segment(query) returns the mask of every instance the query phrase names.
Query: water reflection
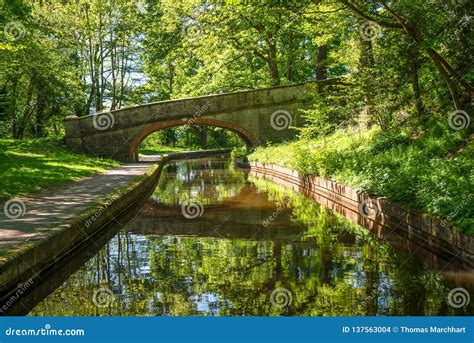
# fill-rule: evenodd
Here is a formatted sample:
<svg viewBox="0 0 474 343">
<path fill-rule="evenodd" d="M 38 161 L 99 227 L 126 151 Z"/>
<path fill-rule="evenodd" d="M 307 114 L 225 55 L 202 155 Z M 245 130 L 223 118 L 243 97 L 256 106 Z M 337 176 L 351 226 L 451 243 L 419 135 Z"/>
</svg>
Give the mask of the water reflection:
<svg viewBox="0 0 474 343">
<path fill-rule="evenodd" d="M 472 305 L 457 310 L 447 305 L 446 296 L 455 285 L 440 274 L 425 267 L 421 261 L 409 256 L 377 238 L 361 227 L 352 224 L 308 199 L 284 190 L 274 184 L 256 179 L 248 179 L 248 174 L 231 168 L 227 161 L 202 161 L 180 162 L 167 166 L 155 192 L 135 219 L 119 232 L 91 259 L 31 311 L 31 315 L 389 315 L 457 315 L 473 313 Z M 181 212 L 181 202 L 190 198 L 199 200 L 204 206 L 203 216 L 195 219 L 186 219 Z M 111 290 L 105 302 L 98 305 L 94 300 L 98 290 Z M 275 295 L 285 296 L 282 302 L 275 301 Z"/>
</svg>

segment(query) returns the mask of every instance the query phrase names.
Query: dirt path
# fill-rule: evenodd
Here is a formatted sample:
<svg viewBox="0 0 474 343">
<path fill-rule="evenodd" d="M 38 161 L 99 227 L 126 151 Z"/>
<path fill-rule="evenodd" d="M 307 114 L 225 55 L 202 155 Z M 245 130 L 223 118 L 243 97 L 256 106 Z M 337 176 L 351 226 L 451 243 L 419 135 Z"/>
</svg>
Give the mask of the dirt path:
<svg viewBox="0 0 474 343">
<path fill-rule="evenodd" d="M 68 220 L 115 189 L 126 185 L 136 177 L 142 175 L 150 165 L 150 163 L 136 163 L 132 164 L 126 164 L 101 174 L 90 177 L 65 185 L 45 189 L 31 196 L 19 197 L 10 200 L 0 206 L 0 249 L 4 250 L 25 242 L 25 240 L 39 238 L 53 228 L 65 226 Z"/>
</svg>

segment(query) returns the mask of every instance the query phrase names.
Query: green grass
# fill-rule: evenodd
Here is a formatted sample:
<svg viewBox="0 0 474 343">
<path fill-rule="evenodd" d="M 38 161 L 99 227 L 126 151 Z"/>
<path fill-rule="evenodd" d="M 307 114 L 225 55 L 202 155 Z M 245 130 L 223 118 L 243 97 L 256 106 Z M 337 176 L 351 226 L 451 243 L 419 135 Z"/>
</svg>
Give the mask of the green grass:
<svg viewBox="0 0 474 343">
<path fill-rule="evenodd" d="M 50 139 L 24 140 L 21 141 L 0 139 L 0 201 L 19 195 L 23 195 L 36 192 L 46 187 L 57 185 L 69 182 L 98 173 L 119 165 L 116 161 L 101 159 L 71 152 L 57 141 Z"/>
<path fill-rule="evenodd" d="M 155 146 L 150 146 L 144 147 L 139 149 L 139 153 L 143 155 L 156 155 L 173 152 L 178 152 L 195 150 L 197 150 L 192 148 L 174 147 L 157 145 Z"/>
<path fill-rule="evenodd" d="M 474 174 L 474 145 L 472 140 L 455 131 L 448 130 L 440 125 L 433 124 L 428 131 L 416 135 L 406 130 L 382 132 L 377 127 L 367 131 L 341 130 L 324 137 L 302 140 L 278 145 L 259 148 L 249 156 L 249 160 L 282 165 L 302 172 L 327 178 L 379 196 L 385 196 L 392 201 L 402 204 L 405 208 L 418 209 L 449 220 L 458 228 L 466 232 L 474 233 L 474 198 L 473 194 Z"/>
</svg>

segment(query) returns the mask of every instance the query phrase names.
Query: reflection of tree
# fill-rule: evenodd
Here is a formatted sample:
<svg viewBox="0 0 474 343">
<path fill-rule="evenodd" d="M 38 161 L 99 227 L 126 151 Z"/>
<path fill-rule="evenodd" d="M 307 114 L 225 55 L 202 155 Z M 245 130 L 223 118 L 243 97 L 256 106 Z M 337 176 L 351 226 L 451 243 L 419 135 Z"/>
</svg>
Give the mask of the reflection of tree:
<svg viewBox="0 0 474 343">
<path fill-rule="evenodd" d="M 238 169 L 233 168 L 228 160 L 222 161 L 209 161 L 182 161 L 167 165 L 163 171 L 158 185 L 153 195 L 154 200 L 167 205 L 181 205 L 186 199 L 194 199 L 198 200 L 203 204 L 209 205 L 221 203 L 225 199 L 237 195 L 245 183 L 245 173 Z"/>
<path fill-rule="evenodd" d="M 413 267 L 404 272 L 396 269 L 388 270 L 391 290 L 381 287 L 380 278 L 373 278 L 369 283 L 366 266 L 379 259 L 380 269 L 385 269 L 382 261 L 392 259 L 390 253 L 376 247 L 356 249 L 361 255 L 357 264 L 352 255 L 345 259 L 332 259 L 333 269 L 328 275 L 324 265 L 334 250 L 316 245 L 310 240 L 295 243 L 260 241 L 164 237 L 154 237 L 140 241 L 125 255 L 127 238 L 131 241 L 138 239 L 122 232 L 120 242 L 116 239 L 78 273 L 35 310 L 35 314 L 47 313 L 64 314 L 115 314 L 192 315 L 197 314 L 244 315 L 276 315 L 280 314 L 299 315 L 361 315 L 374 313 L 401 314 L 412 313 L 412 309 L 406 306 L 418 286 L 425 283 L 428 272 L 420 273 L 419 267 Z M 91 295 L 94 289 L 105 283 L 120 295 L 110 309 L 97 309 L 91 303 Z M 272 307 L 268 297 L 275 287 L 285 287 L 291 291 L 293 299 L 291 306 L 284 308 Z M 388 295 L 391 302 L 387 309 L 374 307 L 381 299 L 379 292 L 371 292 L 375 288 Z M 427 310 L 435 311 L 440 294 L 433 294 L 425 300 Z M 440 280 L 431 279 L 431 288 L 442 288 Z M 58 301 L 57 294 L 64 294 L 67 302 Z M 375 256 L 374 251 L 381 253 Z"/>
<path fill-rule="evenodd" d="M 217 233 L 215 238 L 139 235 L 122 231 L 90 261 L 61 287 L 34 309 L 33 314 L 78 315 L 110 314 L 119 315 L 360 315 L 455 314 L 454 309 L 445 306 L 446 287 L 439 275 L 427 270 L 415 260 L 395 250 L 363 229 L 328 211 L 308 199 L 286 191 L 272 183 L 253 180 L 260 192 L 266 192 L 275 203 L 275 207 L 292 207 L 291 221 L 281 212 L 268 227 L 262 228 L 261 223 L 255 223 L 257 228 L 270 231 L 277 225 L 286 225 L 290 232 L 294 225 L 304 227 L 303 234 L 292 238 L 257 240 L 253 237 L 234 239 L 221 239 Z M 109 308 L 97 309 L 91 301 L 94 290 L 104 285 L 113 290 L 117 299 Z M 271 305 L 270 294 L 277 286 L 287 288 L 292 294 L 291 306 L 280 308 Z"/>
</svg>

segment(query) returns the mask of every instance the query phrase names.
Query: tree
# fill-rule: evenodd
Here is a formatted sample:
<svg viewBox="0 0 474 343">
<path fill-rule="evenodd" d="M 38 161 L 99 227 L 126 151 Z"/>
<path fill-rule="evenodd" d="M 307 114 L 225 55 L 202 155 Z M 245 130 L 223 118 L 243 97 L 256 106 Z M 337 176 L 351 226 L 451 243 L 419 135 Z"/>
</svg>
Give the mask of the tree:
<svg viewBox="0 0 474 343">
<path fill-rule="evenodd" d="M 433 45 L 433 39 L 422 32 L 423 25 L 417 24 L 421 11 L 422 16 L 427 16 L 430 12 L 430 7 L 426 8 L 420 4 L 413 6 L 413 2 L 405 1 L 400 1 L 392 6 L 385 1 L 378 1 L 360 2 L 349 0 L 339 0 L 357 15 L 362 18 L 376 23 L 384 28 L 401 30 L 406 35 L 418 46 L 427 53 L 448 86 L 455 109 L 460 110 L 471 100 L 474 95 L 474 88 L 471 83 L 465 80 L 459 73 L 436 49 Z M 472 9 L 472 2 L 465 10 L 467 15 L 473 12 L 468 9 Z M 462 100 L 459 94 L 461 88 L 467 98 Z M 422 21 L 430 26 L 434 21 L 428 22 Z M 442 2 L 437 3 L 438 6 L 443 6 Z M 433 6 L 432 2 L 426 6 Z M 452 21 L 452 17 L 447 19 Z"/>
</svg>

